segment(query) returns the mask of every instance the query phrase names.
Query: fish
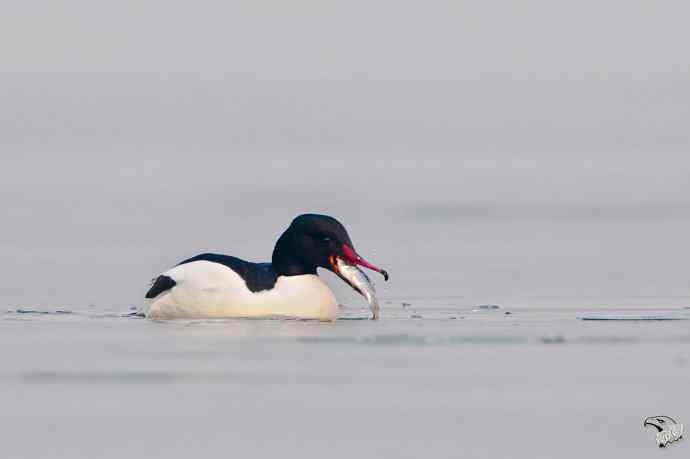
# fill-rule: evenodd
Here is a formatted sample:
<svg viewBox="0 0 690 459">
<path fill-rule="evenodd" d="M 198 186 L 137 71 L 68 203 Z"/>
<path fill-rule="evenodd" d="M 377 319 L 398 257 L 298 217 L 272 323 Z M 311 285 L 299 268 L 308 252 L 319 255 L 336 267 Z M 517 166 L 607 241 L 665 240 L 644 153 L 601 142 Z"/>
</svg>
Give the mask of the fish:
<svg viewBox="0 0 690 459">
<path fill-rule="evenodd" d="M 372 320 L 379 320 L 380 310 L 379 303 L 376 294 L 375 287 L 367 275 L 355 265 L 351 264 L 344 260 L 338 257 L 336 263 L 338 274 L 340 276 L 366 299 L 373 315 Z"/>
</svg>

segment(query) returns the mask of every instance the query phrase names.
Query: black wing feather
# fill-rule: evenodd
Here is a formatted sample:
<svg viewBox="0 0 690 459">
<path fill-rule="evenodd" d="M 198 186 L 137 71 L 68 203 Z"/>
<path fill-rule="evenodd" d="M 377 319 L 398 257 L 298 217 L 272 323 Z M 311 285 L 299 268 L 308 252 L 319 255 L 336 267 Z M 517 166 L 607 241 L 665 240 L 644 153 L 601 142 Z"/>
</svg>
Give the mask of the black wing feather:
<svg viewBox="0 0 690 459">
<path fill-rule="evenodd" d="M 162 275 L 156 278 L 152 286 L 146 295 L 147 299 L 155 298 L 160 294 L 164 292 L 173 288 L 176 284 L 175 280 L 165 275 Z"/>
<path fill-rule="evenodd" d="M 197 261 L 207 261 L 221 264 L 231 269 L 239 275 L 245 282 L 249 290 L 253 292 L 258 292 L 272 289 L 275 285 L 278 277 L 271 264 L 272 263 L 253 263 L 232 256 L 210 253 L 206 253 L 190 258 L 178 264 L 181 265 Z"/>
</svg>

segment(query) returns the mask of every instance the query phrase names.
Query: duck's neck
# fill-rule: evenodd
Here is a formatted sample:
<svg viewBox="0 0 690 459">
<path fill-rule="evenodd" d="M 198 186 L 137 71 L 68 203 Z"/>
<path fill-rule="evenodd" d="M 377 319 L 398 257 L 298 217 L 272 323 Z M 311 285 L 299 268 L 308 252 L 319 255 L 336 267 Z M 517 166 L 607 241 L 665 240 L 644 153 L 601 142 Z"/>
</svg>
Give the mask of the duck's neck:
<svg viewBox="0 0 690 459">
<path fill-rule="evenodd" d="M 272 267 L 278 276 L 295 276 L 309 274 L 317 275 L 316 265 L 306 262 L 303 259 L 296 243 L 296 238 L 292 231 L 288 228 L 281 236 L 276 243 L 272 257 Z"/>
</svg>

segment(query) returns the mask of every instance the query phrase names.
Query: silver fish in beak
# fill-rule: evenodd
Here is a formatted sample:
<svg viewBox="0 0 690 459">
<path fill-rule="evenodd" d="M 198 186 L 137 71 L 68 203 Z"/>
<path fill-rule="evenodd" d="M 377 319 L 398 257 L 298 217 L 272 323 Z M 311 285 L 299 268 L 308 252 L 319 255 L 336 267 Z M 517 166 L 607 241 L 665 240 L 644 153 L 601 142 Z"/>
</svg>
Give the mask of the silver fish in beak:
<svg viewBox="0 0 690 459">
<path fill-rule="evenodd" d="M 334 266 L 336 274 L 349 284 L 353 288 L 366 298 L 373 315 L 371 319 L 375 320 L 379 319 L 379 311 L 380 309 L 374 286 L 367 275 L 355 265 L 350 263 L 339 257 L 334 257 L 335 261 Z"/>
</svg>

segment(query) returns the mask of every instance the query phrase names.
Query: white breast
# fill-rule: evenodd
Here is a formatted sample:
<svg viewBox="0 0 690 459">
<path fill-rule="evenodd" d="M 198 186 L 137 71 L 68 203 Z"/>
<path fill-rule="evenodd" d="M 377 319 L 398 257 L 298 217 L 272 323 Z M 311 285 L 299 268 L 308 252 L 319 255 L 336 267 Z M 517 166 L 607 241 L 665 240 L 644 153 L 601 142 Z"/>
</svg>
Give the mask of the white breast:
<svg viewBox="0 0 690 459">
<path fill-rule="evenodd" d="M 177 266 L 163 274 L 175 280 L 176 284 L 173 288 L 148 301 L 140 312 L 151 319 L 261 317 L 283 317 L 332 321 L 336 318 L 337 302 L 330 288 L 316 275 L 280 276 L 272 289 L 259 292 L 252 292 L 248 289 L 244 280 L 233 270 L 223 265 L 207 261 L 197 261 Z"/>
</svg>

